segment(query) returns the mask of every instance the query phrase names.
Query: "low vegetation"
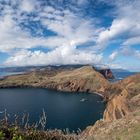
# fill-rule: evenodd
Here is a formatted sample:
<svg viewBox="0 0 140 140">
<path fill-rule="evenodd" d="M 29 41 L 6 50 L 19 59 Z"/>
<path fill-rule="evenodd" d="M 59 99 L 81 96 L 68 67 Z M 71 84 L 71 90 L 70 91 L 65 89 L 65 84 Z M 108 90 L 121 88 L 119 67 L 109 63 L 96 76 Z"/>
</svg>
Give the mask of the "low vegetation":
<svg viewBox="0 0 140 140">
<path fill-rule="evenodd" d="M 17 126 L 7 126 L 7 127 L 2 125 L 0 128 L 0 140 L 78 140 L 76 135 L 74 134 L 63 134 L 65 133 L 59 130 L 45 131 L 34 130 L 33 128 L 31 129 L 24 129 L 20 128 Z"/>
<path fill-rule="evenodd" d="M 19 119 L 15 114 L 15 118 L 14 123 L 10 123 L 8 120 L 8 115 L 5 110 L 5 112 L 3 112 L 4 116 L 4 120 L 3 118 L 0 122 L 0 140 L 78 140 L 78 135 L 76 135 L 80 132 L 77 132 L 77 134 L 73 132 L 74 133 L 70 133 L 68 129 L 64 130 L 64 131 L 56 129 L 54 130 L 47 130 L 45 129 L 46 123 L 46 115 L 44 111 L 43 112 L 42 116 L 41 116 L 39 121 L 37 123 L 30 125 L 29 122 L 28 118 L 28 114 L 24 114 L 22 118 L 20 120 L 22 121 L 18 121 Z"/>
</svg>

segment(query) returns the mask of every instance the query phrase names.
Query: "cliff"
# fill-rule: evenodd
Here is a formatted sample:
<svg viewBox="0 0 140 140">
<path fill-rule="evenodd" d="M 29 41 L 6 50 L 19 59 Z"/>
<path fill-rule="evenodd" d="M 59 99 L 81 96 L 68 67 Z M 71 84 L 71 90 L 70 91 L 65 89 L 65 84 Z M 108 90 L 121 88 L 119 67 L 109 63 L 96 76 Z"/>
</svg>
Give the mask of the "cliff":
<svg viewBox="0 0 140 140">
<path fill-rule="evenodd" d="M 129 113 L 130 111 L 127 100 L 128 92 L 125 88 L 121 93 L 117 95 L 113 95 L 113 97 L 108 101 L 107 106 L 104 112 L 104 120 L 107 121 L 111 121 L 119 119 L 123 117 Z"/>
<path fill-rule="evenodd" d="M 103 76 L 107 79 L 114 79 L 115 78 L 111 70 L 112 69 L 101 69 L 97 71 L 99 72 L 103 75 L 105 75 Z"/>
<path fill-rule="evenodd" d="M 131 112 L 136 110 L 140 105 L 140 74 L 136 74 L 136 75 L 131 76 L 113 84 L 108 88 L 106 92 L 108 92 L 110 96 L 109 96 L 106 109 L 104 112 L 104 120 L 109 121 L 110 121 L 114 120 L 119 119 L 127 115 Z"/>
</svg>

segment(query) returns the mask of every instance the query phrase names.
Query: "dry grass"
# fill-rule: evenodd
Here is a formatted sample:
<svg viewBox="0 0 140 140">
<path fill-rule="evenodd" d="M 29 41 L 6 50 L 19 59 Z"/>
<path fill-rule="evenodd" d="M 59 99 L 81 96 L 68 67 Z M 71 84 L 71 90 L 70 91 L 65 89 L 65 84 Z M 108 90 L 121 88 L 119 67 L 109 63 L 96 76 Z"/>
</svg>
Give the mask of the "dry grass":
<svg viewBox="0 0 140 140">
<path fill-rule="evenodd" d="M 8 118 L 9 120 L 9 116 L 6 111 L 6 109 L 3 113 L 4 117 L 4 119 L 0 121 L 0 140 L 78 140 L 78 135 L 75 133 L 70 133 L 68 129 L 65 130 L 65 131 L 54 129 L 56 130 L 45 130 L 46 122 L 47 122 L 47 118 L 45 113 L 43 109 L 42 115 L 37 123 L 30 125 L 29 122 L 29 114 L 23 114 L 22 120 L 21 122 L 17 121 L 19 120 L 18 116 L 15 115 L 15 119 L 14 123 L 9 123 Z"/>
</svg>

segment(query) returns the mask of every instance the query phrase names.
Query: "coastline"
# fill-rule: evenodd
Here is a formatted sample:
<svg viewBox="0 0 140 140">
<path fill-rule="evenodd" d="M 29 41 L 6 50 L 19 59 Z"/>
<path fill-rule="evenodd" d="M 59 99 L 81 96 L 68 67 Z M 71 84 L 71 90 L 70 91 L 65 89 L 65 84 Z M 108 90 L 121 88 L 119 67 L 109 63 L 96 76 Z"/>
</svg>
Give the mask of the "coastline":
<svg viewBox="0 0 140 140">
<path fill-rule="evenodd" d="M 77 92 L 82 92 L 90 94 L 96 94 L 103 98 L 106 102 L 106 106 L 103 115 L 103 119 L 101 120 L 97 120 L 94 125 L 90 126 L 86 126 L 88 127 L 86 129 L 82 131 L 82 136 L 84 133 L 85 137 L 89 137 L 89 133 L 90 133 L 92 137 L 104 124 L 108 124 L 108 122 L 113 122 L 119 119 L 125 118 L 125 117 L 129 116 L 130 111 L 129 107 L 133 105 L 133 103 L 128 106 L 128 102 L 132 102 L 128 97 L 127 99 L 128 94 L 132 96 L 132 97 L 137 95 L 139 94 L 139 80 L 140 74 L 138 74 L 131 76 L 119 81 L 120 82 L 111 83 L 107 80 L 99 73 L 90 68 L 85 67 L 82 69 L 78 70 L 74 70 L 69 73 L 69 77 L 67 77 L 67 73 L 60 73 L 51 78 L 50 76 L 46 81 L 39 82 L 40 78 L 41 77 L 44 81 L 44 76 L 37 73 L 24 74 L 11 76 L 6 77 L 5 79 L 0 81 L 0 88 L 41 88 L 58 91 L 71 93 L 73 94 Z M 129 88 L 129 87 L 134 88 L 135 93 L 136 95 L 133 95 L 131 92 L 133 92 Z M 75 73 L 77 74 L 75 77 Z M 49 79 L 50 81 L 47 80 Z"/>
</svg>

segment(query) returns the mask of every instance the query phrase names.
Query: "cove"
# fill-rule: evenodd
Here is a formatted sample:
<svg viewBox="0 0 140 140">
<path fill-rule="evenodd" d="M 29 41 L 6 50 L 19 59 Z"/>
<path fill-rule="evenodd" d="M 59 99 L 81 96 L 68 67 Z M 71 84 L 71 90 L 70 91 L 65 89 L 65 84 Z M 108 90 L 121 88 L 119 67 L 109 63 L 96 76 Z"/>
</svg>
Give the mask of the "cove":
<svg viewBox="0 0 140 140">
<path fill-rule="evenodd" d="M 51 90 L 39 88 L 9 88 L 7 89 L 0 89 L 0 112 L 6 109 L 8 113 L 12 116 L 15 114 L 19 115 L 17 116 L 22 116 L 24 112 L 25 113 L 29 113 L 29 121 L 30 123 L 37 122 L 42 113 L 43 108 L 46 113 L 47 117 L 47 121 L 46 128 L 49 129 L 64 129 L 68 128 L 70 131 L 72 130 L 76 131 L 78 129 L 84 130 L 87 126 L 92 125 L 98 120 L 102 118 L 105 107 L 105 103 L 103 103 L 103 101 L 102 97 L 96 94 L 82 93 L 74 93 L 62 92 Z M 3 114 L 1 112 L 0 116 L 2 118 Z"/>
</svg>

